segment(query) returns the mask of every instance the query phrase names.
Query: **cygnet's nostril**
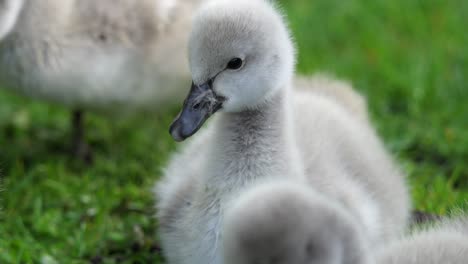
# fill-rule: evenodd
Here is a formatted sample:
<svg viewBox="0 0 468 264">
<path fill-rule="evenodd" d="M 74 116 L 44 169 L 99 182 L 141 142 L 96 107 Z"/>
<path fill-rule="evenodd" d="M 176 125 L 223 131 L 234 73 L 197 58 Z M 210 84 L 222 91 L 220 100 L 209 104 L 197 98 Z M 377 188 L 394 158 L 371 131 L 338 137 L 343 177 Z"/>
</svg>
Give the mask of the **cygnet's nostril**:
<svg viewBox="0 0 468 264">
<path fill-rule="evenodd" d="M 193 105 L 192 108 L 194 110 L 199 110 L 201 106 L 201 103 L 197 103 Z"/>
</svg>

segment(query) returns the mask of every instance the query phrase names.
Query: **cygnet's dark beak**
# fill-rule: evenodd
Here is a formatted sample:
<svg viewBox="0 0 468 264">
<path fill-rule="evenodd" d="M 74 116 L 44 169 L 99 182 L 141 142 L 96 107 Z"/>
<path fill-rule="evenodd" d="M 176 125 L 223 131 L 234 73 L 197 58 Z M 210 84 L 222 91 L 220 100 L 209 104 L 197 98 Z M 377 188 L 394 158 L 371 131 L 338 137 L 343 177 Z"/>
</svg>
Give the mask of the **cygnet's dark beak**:
<svg viewBox="0 0 468 264">
<path fill-rule="evenodd" d="M 218 110 L 221 109 L 224 98 L 220 96 L 217 96 L 213 89 L 213 79 L 208 82 L 199 86 L 192 83 L 192 85 L 189 94 L 185 100 L 181 111 L 173 122 L 170 127 L 170 135 L 178 142 L 182 141 L 196 133 L 207 119 Z"/>
</svg>

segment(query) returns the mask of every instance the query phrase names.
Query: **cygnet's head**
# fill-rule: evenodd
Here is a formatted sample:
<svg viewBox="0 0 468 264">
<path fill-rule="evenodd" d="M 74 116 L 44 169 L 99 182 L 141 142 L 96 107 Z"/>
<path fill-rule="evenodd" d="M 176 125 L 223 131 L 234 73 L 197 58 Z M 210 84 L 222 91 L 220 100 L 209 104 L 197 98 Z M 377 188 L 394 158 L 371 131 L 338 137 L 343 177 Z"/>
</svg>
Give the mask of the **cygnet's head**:
<svg viewBox="0 0 468 264">
<path fill-rule="evenodd" d="M 295 183 L 277 181 L 258 185 L 240 194 L 238 198 L 228 205 L 223 220 L 223 255 L 225 264 L 256 264 L 261 263 L 280 264 L 369 264 L 370 260 L 367 243 L 358 226 L 351 217 L 340 205 L 300 183 Z"/>
<path fill-rule="evenodd" d="M 23 6 L 24 0 L 0 0 L 0 40 L 1 40 L 8 35 L 15 25 L 20 12 Z"/>
<path fill-rule="evenodd" d="M 192 74 L 193 82 L 190 92 L 178 117 L 171 126 L 170 132 L 175 140 L 181 141 L 194 134 L 210 116 L 220 109 L 225 112 L 238 112 L 261 107 L 277 92 L 288 85 L 291 80 L 294 70 L 294 48 L 287 28 L 279 12 L 267 1 L 259 0 L 241 0 L 235 1 L 219 0 L 210 2 L 201 7 L 194 19 L 193 26 L 189 42 L 189 62 Z"/>
</svg>

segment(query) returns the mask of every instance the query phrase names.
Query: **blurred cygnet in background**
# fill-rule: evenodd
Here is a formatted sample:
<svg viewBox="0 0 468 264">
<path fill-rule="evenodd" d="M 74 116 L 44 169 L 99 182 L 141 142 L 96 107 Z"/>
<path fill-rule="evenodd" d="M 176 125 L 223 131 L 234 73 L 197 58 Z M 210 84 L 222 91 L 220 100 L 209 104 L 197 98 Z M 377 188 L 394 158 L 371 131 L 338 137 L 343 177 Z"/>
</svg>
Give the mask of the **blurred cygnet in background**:
<svg viewBox="0 0 468 264">
<path fill-rule="evenodd" d="M 193 10 L 201 0 L 46 0 L 0 0 L 0 86 L 28 96 L 64 105 L 73 110 L 73 152 L 81 158 L 88 158 L 90 153 L 87 145 L 83 138 L 83 110 L 90 110 L 114 113 L 124 111 L 156 110 L 180 98 L 185 91 L 189 78 L 188 67 L 186 61 L 186 46 Z"/>
</svg>

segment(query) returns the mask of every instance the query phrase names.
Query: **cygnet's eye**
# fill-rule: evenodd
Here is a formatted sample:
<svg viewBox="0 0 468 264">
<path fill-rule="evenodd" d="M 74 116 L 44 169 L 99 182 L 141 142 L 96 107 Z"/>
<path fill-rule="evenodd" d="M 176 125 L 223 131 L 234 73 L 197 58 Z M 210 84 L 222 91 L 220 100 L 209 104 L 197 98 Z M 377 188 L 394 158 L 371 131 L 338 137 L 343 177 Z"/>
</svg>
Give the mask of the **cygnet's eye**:
<svg viewBox="0 0 468 264">
<path fill-rule="evenodd" d="M 235 70 L 239 69 L 243 66 L 243 62 L 244 63 L 242 59 L 238 58 L 235 58 L 231 60 L 227 65 L 227 69 Z"/>
</svg>

